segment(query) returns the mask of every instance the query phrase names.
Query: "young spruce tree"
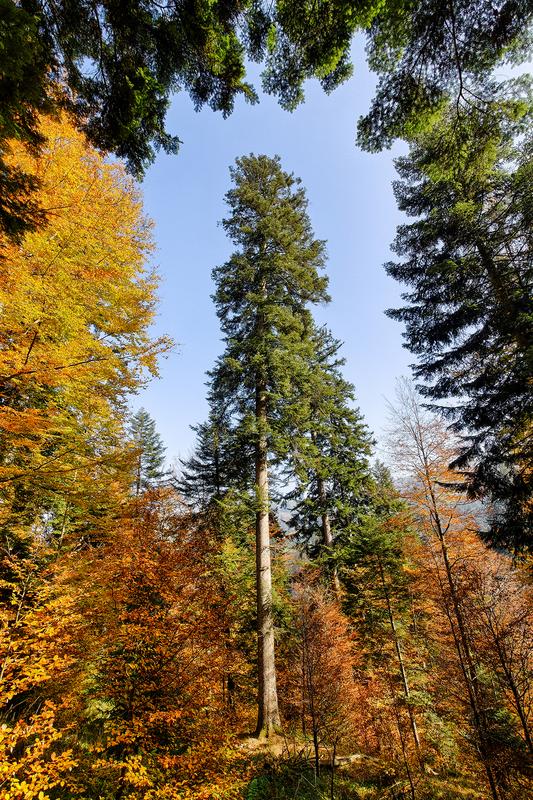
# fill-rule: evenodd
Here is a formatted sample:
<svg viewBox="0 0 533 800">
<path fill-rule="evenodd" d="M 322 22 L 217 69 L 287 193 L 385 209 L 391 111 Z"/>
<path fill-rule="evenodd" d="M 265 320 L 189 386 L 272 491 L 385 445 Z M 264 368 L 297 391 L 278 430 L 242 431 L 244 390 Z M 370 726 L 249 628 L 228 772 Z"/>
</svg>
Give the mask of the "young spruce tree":
<svg viewBox="0 0 533 800">
<path fill-rule="evenodd" d="M 164 465 L 166 449 L 160 436 L 156 429 L 155 422 L 147 411 L 141 407 L 131 418 L 129 428 L 130 435 L 137 452 L 135 479 L 135 490 L 137 495 L 158 485 L 163 479 L 165 475 Z"/>
<path fill-rule="evenodd" d="M 307 201 L 299 180 L 283 171 L 279 159 L 250 155 L 238 159 L 231 171 L 234 186 L 226 195 L 230 213 L 222 225 L 237 248 L 228 261 L 213 271 L 216 288 L 214 298 L 226 346 L 211 375 L 213 396 L 221 398 L 231 414 L 236 435 L 249 442 L 253 449 L 256 508 L 256 567 L 258 658 L 258 735 L 269 736 L 279 723 L 274 650 L 269 513 L 269 469 L 273 461 L 284 458 L 290 446 L 289 432 L 300 415 L 302 399 L 294 389 L 305 372 L 314 347 L 312 339 L 313 323 L 308 304 L 326 301 L 327 278 L 318 274 L 325 262 L 325 244 L 314 238 L 307 212 Z"/>
</svg>

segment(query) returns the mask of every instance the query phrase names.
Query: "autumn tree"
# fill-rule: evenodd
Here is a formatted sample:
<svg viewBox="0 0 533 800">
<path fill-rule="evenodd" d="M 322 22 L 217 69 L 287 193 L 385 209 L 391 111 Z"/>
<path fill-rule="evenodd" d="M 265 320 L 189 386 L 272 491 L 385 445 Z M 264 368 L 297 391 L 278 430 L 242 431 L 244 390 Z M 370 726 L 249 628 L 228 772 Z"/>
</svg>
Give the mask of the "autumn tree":
<svg viewBox="0 0 533 800">
<path fill-rule="evenodd" d="M 88 623 L 84 642 L 91 656 L 83 659 L 89 668 L 86 678 L 87 711 L 82 734 L 92 742 L 95 763 L 88 765 L 89 787 L 101 780 L 112 782 L 124 792 L 155 786 L 164 781 L 171 785 L 170 773 L 179 773 L 181 755 L 202 738 L 209 739 L 211 726 L 222 712 L 222 697 L 220 689 L 225 598 L 213 603 L 214 581 L 205 567 L 213 544 L 202 532 L 187 528 L 187 518 L 182 516 L 182 507 L 169 488 L 148 492 L 125 509 L 104 548 L 86 551 L 81 566 L 74 567 L 84 588 L 83 611 Z"/>
<path fill-rule="evenodd" d="M 238 248 L 228 261 L 213 271 L 216 286 L 215 301 L 227 348 L 210 376 L 217 393 L 231 410 L 234 426 L 253 446 L 255 475 L 259 700 L 258 733 L 270 734 L 279 722 L 274 661 L 269 511 L 269 461 L 287 454 L 288 420 L 298 414 L 300 404 L 293 391 L 296 376 L 307 370 L 307 358 L 312 351 L 311 334 L 312 322 L 308 304 L 326 300 L 326 279 L 318 274 L 324 263 L 324 243 L 314 239 L 306 208 L 307 202 L 299 181 L 282 170 L 279 161 L 265 156 L 239 158 L 231 173 L 235 185 L 226 196 L 230 214 L 223 222 L 225 230 Z"/>
<path fill-rule="evenodd" d="M 469 648 L 469 658 L 474 670 L 477 699 L 480 711 L 478 722 L 483 726 L 486 748 L 499 796 L 506 798 L 522 797 L 531 791 L 530 758 L 530 726 L 528 722 L 531 682 L 527 674 L 532 635 L 529 594 L 522 577 L 507 557 L 489 550 L 475 534 L 473 520 L 465 517 L 463 531 L 449 530 L 447 540 L 448 551 L 463 628 Z M 423 538 L 417 543 L 412 541 L 411 554 L 413 569 L 414 611 L 418 619 L 424 619 L 425 642 L 431 665 L 426 677 L 426 690 L 432 698 L 432 715 L 437 715 L 441 733 L 432 725 L 425 736 L 440 738 L 439 751 L 430 763 L 451 783 L 455 773 L 462 775 L 460 783 L 465 787 L 483 764 L 470 697 L 466 689 L 463 664 L 460 658 L 450 590 L 444 578 L 445 566 L 434 541 Z M 512 636 L 504 621 L 512 619 L 516 626 Z M 462 747 L 466 732 L 474 747 Z"/>
<path fill-rule="evenodd" d="M 485 657 L 486 650 L 476 635 L 478 611 L 473 611 L 471 599 L 471 564 L 484 557 L 484 549 L 475 533 L 477 528 L 475 510 L 466 508 L 461 492 L 449 467 L 456 444 L 440 420 L 430 415 L 421 407 L 415 394 L 407 383 L 399 388 L 399 404 L 394 410 L 391 442 L 399 475 L 405 478 L 404 494 L 409 500 L 426 547 L 429 569 L 427 586 L 434 595 L 443 626 L 447 631 L 450 651 L 454 654 L 451 663 L 463 690 L 460 697 L 469 718 L 475 746 L 485 773 L 491 796 L 496 800 L 507 797 L 509 782 L 527 774 L 520 757 L 523 746 L 513 733 L 516 725 L 508 706 L 504 707 L 494 682 L 487 677 L 491 670 L 491 662 Z"/>
<path fill-rule="evenodd" d="M 303 735 L 311 739 L 313 748 L 315 772 L 320 775 L 321 761 L 329 761 L 333 777 L 336 755 L 341 744 L 350 743 L 354 730 L 354 721 L 357 714 L 358 693 L 354 678 L 354 671 L 357 663 L 355 642 L 347 619 L 340 610 L 337 603 L 328 600 L 322 588 L 309 576 L 304 575 L 295 588 L 294 611 L 296 630 L 295 662 L 293 667 L 298 680 L 297 697 L 293 701 L 298 707 Z"/>
<path fill-rule="evenodd" d="M 128 495 L 131 478 L 131 456 L 122 446 L 127 395 L 157 370 L 157 354 L 169 344 L 164 340 L 152 340 L 147 331 L 155 308 L 157 278 L 145 267 L 151 248 L 149 223 L 144 217 L 136 190 L 120 166 L 108 164 L 64 118 L 39 122 L 49 146 L 40 156 L 30 155 L 20 144 L 12 143 L 9 163 L 39 178 L 41 202 L 53 211 L 48 229 L 28 233 L 18 246 L 5 242 L 0 278 L 3 314 L 0 326 L 1 352 L 0 474 L 2 499 L 0 571 L 2 608 L 1 667 L 3 682 L 0 710 L 8 766 L 3 774 L 10 789 L 29 799 L 60 785 L 79 785 L 66 774 L 78 763 L 72 746 L 65 744 L 64 735 L 79 707 L 80 695 L 77 644 L 81 639 L 76 594 L 55 580 L 58 559 L 63 553 L 76 552 L 105 543 Z"/>
<path fill-rule="evenodd" d="M 491 665 L 494 675 L 518 719 L 526 749 L 533 755 L 533 744 L 530 720 L 533 712 L 532 656 L 533 652 L 533 605 L 531 601 L 531 590 L 527 574 L 500 554 L 483 552 L 483 558 L 468 563 L 469 594 L 468 598 L 469 610 L 474 626 L 477 645 Z"/>
<path fill-rule="evenodd" d="M 34 800 L 46 793 L 59 791 L 62 786 L 68 791 L 75 791 L 78 785 L 73 772 L 78 763 L 73 742 L 67 742 L 65 735 L 65 708 L 76 705 L 73 675 L 75 643 L 80 634 L 80 619 L 73 596 L 63 592 L 53 585 L 50 567 L 54 552 L 46 541 L 26 541 L 23 555 L 3 545 L 0 576 L 1 597 L 0 610 L 0 790 L 3 796 Z"/>
<path fill-rule="evenodd" d="M 147 331 L 155 310 L 157 277 L 145 266 L 151 250 L 150 224 L 143 215 L 138 193 L 119 165 L 106 163 L 66 119 L 41 121 L 41 130 L 49 142 L 41 157 L 29 156 L 23 147 L 13 142 L 10 162 L 39 178 L 41 203 L 54 211 L 47 229 L 27 234 L 21 246 L 7 245 L 0 270 L 0 292 L 3 311 L 0 329 L 1 353 L 0 475 L 5 525 L 31 525 L 48 500 L 89 498 L 99 491 L 94 471 L 106 472 L 108 484 L 113 482 L 114 464 L 123 469 L 123 415 L 127 394 L 140 386 L 148 375 L 157 373 L 157 356 L 168 344 L 167 340 L 153 340 Z"/>
<path fill-rule="evenodd" d="M 37 800 L 40 791 L 52 797 L 61 790 L 79 794 L 141 798 L 148 789 L 177 800 L 198 784 L 220 788 L 239 781 L 239 775 L 226 775 L 223 729 L 230 730 L 221 682 L 230 656 L 225 633 L 232 608 L 229 598 L 219 593 L 217 570 L 218 544 L 200 528 L 191 527 L 180 500 L 169 487 L 134 497 L 111 515 L 98 546 L 64 550 L 25 588 L 31 602 L 19 603 L 16 623 L 3 627 L 0 642 L 0 665 L 2 672 L 0 747 L 4 755 L 0 780 L 3 791 L 28 800 Z"/>
</svg>

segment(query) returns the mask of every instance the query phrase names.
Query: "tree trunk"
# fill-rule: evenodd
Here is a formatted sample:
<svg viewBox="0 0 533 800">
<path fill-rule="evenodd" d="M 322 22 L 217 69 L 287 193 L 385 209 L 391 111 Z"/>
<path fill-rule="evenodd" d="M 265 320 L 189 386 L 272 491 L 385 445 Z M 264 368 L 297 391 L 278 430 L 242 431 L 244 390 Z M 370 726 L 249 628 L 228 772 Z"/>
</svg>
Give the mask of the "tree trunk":
<svg viewBox="0 0 533 800">
<path fill-rule="evenodd" d="M 410 699 L 410 689 L 404 663 L 403 655 L 390 600 L 389 592 L 387 587 L 382 563 L 379 558 L 378 564 L 381 582 L 385 597 L 390 624 L 399 665 L 403 688 L 416 750 L 421 766 L 423 766 L 420 750 L 420 740 L 416 720 Z"/>
<path fill-rule="evenodd" d="M 433 484 L 427 459 L 424 454 L 424 464 L 425 476 L 432 512 L 434 527 L 439 543 L 447 580 L 453 614 L 458 629 L 451 623 L 451 631 L 456 647 L 462 672 L 464 677 L 475 726 L 479 738 L 478 749 L 485 769 L 493 800 L 501 800 L 499 788 L 492 766 L 486 739 L 486 728 L 482 707 L 478 700 L 478 683 L 468 635 L 456 587 L 448 552 L 445 530 L 442 525 L 438 504 L 435 496 Z"/>
<path fill-rule="evenodd" d="M 269 737 L 280 725 L 277 694 L 275 662 L 273 614 L 272 610 L 272 586 L 269 518 L 269 498 L 266 431 L 267 418 L 266 389 L 264 384 L 258 383 L 256 390 L 256 418 L 258 435 L 255 452 L 257 510 L 256 515 L 256 577 L 258 652 L 258 717 L 256 733 L 257 737 Z"/>
<path fill-rule="evenodd" d="M 505 678 L 512 693 L 516 709 L 520 719 L 526 743 L 530 753 L 533 754 L 533 743 L 526 714 L 512 670 L 509 665 L 504 649 L 498 639 L 496 632 L 493 635 L 498 654 Z"/>
<path fill-rule="evenodd" d="M 333 747 L 331 763 L 331 768 L 330 791 L 330 800 L 335 800 L 334 795 L 334 789 L 335 767 L 337 743 L 336 740 L 333 744 Z"/>
<path fill-rule="evenodd" d="M 321 517 L 322 537 L 323 546 L 331 551 L 333 548 L 333 538 L 331 530 L 331 523 L 329 513 L 325 510 L 326 494 L 324 482 L 322 478 L 318 478 L 317 481 L 318 487 L 318 491 L 320 502 L 324 510 Z M 341 596 L 341 588 L 336 565 L 334 565 L 332 577 L 333 589 L 337 600 L 339 600 Z"/>
</svg>

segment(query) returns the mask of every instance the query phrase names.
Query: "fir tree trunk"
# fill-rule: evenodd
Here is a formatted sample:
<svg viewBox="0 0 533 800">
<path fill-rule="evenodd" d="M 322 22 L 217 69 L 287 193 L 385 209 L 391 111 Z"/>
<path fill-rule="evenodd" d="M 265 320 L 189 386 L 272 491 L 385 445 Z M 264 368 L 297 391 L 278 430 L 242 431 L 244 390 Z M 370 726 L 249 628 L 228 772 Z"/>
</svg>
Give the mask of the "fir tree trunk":
<svg viewBox="0 0 533 800">
<path fill-rule="evenodd" d="M 257 737 L 269 737 L 280 724 L 277 694 L 274 643 L 274 628 L 272 608 L 272 589 L 269 514 L 269 498 L 266 431 L 267 417 L 265 384 L 258 384 L 256 391 L 256 418 L 258 430 L 255 457 L 257 504 L 256 519 L 256 574 L 258 653 L 258 708 Z"/>
</svg>

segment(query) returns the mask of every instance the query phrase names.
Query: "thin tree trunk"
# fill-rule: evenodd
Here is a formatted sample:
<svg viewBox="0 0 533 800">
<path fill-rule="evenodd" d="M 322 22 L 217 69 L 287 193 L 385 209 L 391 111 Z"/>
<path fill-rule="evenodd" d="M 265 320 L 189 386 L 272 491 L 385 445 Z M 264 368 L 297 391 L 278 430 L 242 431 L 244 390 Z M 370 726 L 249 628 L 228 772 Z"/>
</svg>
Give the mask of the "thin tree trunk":
<svg viewBox="0 0 533 800">
<path fill-rule="evenodd" d="M 392 706 L 394 714 L 394 718 L 399 738 L 403 762 L 410 788 L 410 792 L 412 800 L 416 800 L 416 796 L 415 787 L 407 755 L 407 749 L 405 739 L 402 728 L 401 720 L 398 708 L 395 702 L 395 692 L 391 674 L 388 669 L 386 671 L 390 693 L 392 701 Z"/>
<path fill-rule="evenodd" d="M 331 769 L 330 790 L 330 800 L 334 800 L 334 790 L 335 768 L 337 742 L 335 741 L 333 745 L 332 757 L 331 764 Z"/>
<path fill-rule="evenodd" d="M 514 677 L 513 671 L 509 665 L 509 661 L 506 655 L 505 650 L 501 643 L 497 632 L 494 628 L 489 618 L 487 624 L 491 633 L 505 678 L 514 698 L 514 702 L 523 730 L 526 743 L 531 754 L 533 754 L 533 743 L 525 710 L 522 703 L 519 690 Z"/>
<path fill-rule="evenodd" d="M 306 718 L 306 671 L 305 636 L 305 629 L 303 635 L 304 638 L 302 648 L 302 673 L 301 677 L 302 685 L 302 702 L 301 719 L 303 740 L 305 741 L 307 733 Z"/>
<path fill-rule="evenodd" d="M 520 696 L 518 689 L 511 670 L 504 664 L 504 656 L 500 654 L 500 657 L 504 673 L 514 698 L 515 704 L 521 723 L 523 729 L 524 735 L 529 751 L 533 754 L 533 743 L 526 715 Z"/>
<path fill-rule="evenodd" d="M 410 690 L 404 663 L 403 655 L 398 635 L 391 605 L 389 592 L 386 584 L 382 562 L 378 558 L 378 564 L 381 582 L 386 602 L 388 614 L 394 642 L 399 664 L 401 678 L 409 716 L 412 733 L 418 757 L 421 764 L 423 767 L 420 750 L 420 740 L 416 721 L 413 710 L 410 703 Z"/>
<path fill-rule="evenodd" d="M 456 646 L 462 671 L 464 676 L 473 717 L 479 740 L 479 751 L 487 776 L 493 800 L 500 800 L 500 794 L 495 776 L 491 765 L 486 743 L 486 733 L 482 710 L 478 701 L 478 692 L 476 672 L 471 651 L 465 623 L 453 576 L 445 534 L 441 521 L 438 504 L 435 495 L 428 462 L 424 452 L 423 454 L 426 485 L 429 493 L 434 529 L 436 531 L 444 564 L 453 612 L 457 626 L 457 631 L 452 624 L 452 633 Z"/>
<path fill-rule="evenodd" d="M 308 663 L 307 668 L 308 692 L 310 704 L 310 712 L 311 718 L 314 753 L 315 769 L 315 775 L 317 779 L 320 774 L 319 740 L 318 735 L 318 722 L 315 710 L 314 700 L 315 698 L 314 687 L 311 673 L 311 669 Z"/>
<path fill-rule="evenodd" d="M 396 721 L 401 745 L 402 755 L 407 776 L 410 787 L 410 791 L 412 800 L 416 800 L 416 794 L 415 787 L 412 775 L 407 756 L 407 750 L 403 733 L 400 722 L 397 717 Z"/>
<path fill-rule="evenodd" d="M 307 624 L 304 616 L 303 620 L 302 635 L 302 674 L 304 686 L 307 686 L 307 694 L 309 701 L 309 711 L 311 719 L 311 724 L 313 743 L 315 770 L 315 781 L 320 773 L 320 769 L 318 727 L 318 722 L 315 707 L 315 688 L 313 678 L 313 670 L 310 661 L 307 633 Z"/>
<path fill-rule="evenodd" d="M 139 497 L 141 490 L 141 484 L 142 462 L 142 456 L 140 453 L 139 455 L 137 463 L 136 487 L 136 496 Z"/>
<path fill-rule="evenodd" d="M 258 651 L 258 717 L 256 733 L 260 737 L 267 737 L 273 734 L 280 725 L 277 694 L 274 641 L 274 628 L 272 608 L 272 585 L 269 517 L 269 498 L 266 429 L 267 417 L 266 387 L 263 383 L 258 383 L 256 390 L 256 418 L 258 433 L 255 455 L 257 508 L 256 515 L 256 576 Z"/>
<path fill-rule="evenodd" d="M 333 539 L 329 514 L 326 510 L 324 510 L 321 516 L 322 540 L 324 547 L 332 551 L 333 545 Z M 333 590 L 338 601 L 341 596 L 341 588 L 336 565 L 334 564 L 332 578 Z M 322 478 L 317 478 L 317 484 L 318 492 L 321 505 L 325 509 L 326 498 L 326 494 L 324 482 Z"/>
</svg>

